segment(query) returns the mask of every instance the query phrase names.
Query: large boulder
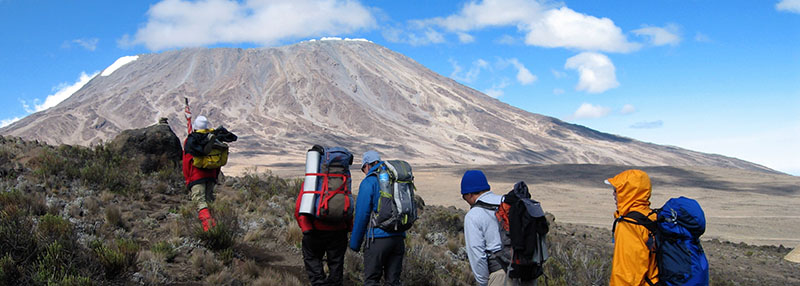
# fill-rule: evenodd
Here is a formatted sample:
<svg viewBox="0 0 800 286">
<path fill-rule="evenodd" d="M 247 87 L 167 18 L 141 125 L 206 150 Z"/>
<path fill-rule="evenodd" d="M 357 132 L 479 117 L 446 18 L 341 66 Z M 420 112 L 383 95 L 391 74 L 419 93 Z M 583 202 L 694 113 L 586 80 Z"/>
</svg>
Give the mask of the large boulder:
<svg viewBox="0 0 800 286">
<path fill-rule="evenodd" d="M 109 148 L 127 157 L 133 158 L 140 168 L 143 173 L 148 173 L 156 171 L 163 168 L 173 168 L 180 165 L 182 154 L 182 147 L 179 139 L 171 129 L 168 124 L 166 118 L 161 118 L 158 124 L 139 129 L 124 130 L 111 141 Z"/>
</svg>

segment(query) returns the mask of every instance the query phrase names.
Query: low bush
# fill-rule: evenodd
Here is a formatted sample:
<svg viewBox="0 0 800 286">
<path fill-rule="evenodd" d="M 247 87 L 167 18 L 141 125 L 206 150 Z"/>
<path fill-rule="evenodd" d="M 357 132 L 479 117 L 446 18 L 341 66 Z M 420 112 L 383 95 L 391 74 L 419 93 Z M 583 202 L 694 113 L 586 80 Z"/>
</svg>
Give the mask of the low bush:
<svg viewBox="0 0 800 286">
<path fill-rule="evenodd" d="M 212 227 L 207 231 L 203 230 L 199 222 L 197 222 L 194 233 L 197 238 L 203 242 L 206 247 L 212 250 L 217 251 L 228 249 L 234 245 L 235 238 L 241 231 L 239 227 L 238 217 L 236 212 L 229 202 L 219 202 L 211 204 L 210 208 L 212 211 L 212 217 L 214 217 L 216 222 L 216 226 Z"/>
<path fill-rule="evenodd" d="M 247 170 L 244 176 L 238 179 L 234 184 L 234 188 L 241 190 L 246 196 L 248 200 L 258 199 L 269 200 L 272 196 L 288 197 L 295 198 L 302 184 L 302 179 L 284 179 L 272 174 L 270 170 L 258 174 L 257 169 Z"/>
<path fill-rule="evenodd" d="M 39 155 L 32 158 L 30 162 L 34 175 L 39 178 L 48 186 L 57 188 L 73 180 L 78 180 L 86 186 L 102 190 L 107 190 L 115 193 L 124 194 L 139 190 L 142 176 L 141 172 L 132 160 L 112 151 L 105 144 L 100 144 L 91 148 L 67 145 L 62 145 L 56 148 L 45 148 Z"/>
<path fill-rule="evenodd" d="M 151 246 L 151 252 L 161 257 L 162 260 L 168 262 L 172 262 L 177 255 L 178 254 L 173 244 L 165 241 L 161 241 Z"/>
<path fill-rule="evenodd" d="M 111 278 L 115 277 L 126 271 L 131 266 L 136 265 L 137 255 L 139 250 L 139 246 L 135 241 L 127 239 L 119 239 L 109 245 L 103 243 L 99 241 L 95 241 L 91 243 L 91 246 L 97 259 L 103 267 L 106 277 Z"/>
</svg>

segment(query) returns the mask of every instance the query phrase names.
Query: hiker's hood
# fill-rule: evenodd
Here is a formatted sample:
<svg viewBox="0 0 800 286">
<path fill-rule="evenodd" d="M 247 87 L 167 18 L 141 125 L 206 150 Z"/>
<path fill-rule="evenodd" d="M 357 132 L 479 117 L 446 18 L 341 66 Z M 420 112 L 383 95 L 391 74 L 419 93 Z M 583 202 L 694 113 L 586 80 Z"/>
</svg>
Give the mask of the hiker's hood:
<svg viewBox="0 0 800 286">
<path fill-rule="evenodd" d="M 649 177 L 644 171 L 638 170 L 626 170 L 612 178 L 609 178 L 608 181 L 616 190 L 617 209 L 614 217 L 622 216 L 632 211 L 637 211 L 645 215 L 649 214 L 651 210 L 650 208 L 651 184 Z"/>
</svg>

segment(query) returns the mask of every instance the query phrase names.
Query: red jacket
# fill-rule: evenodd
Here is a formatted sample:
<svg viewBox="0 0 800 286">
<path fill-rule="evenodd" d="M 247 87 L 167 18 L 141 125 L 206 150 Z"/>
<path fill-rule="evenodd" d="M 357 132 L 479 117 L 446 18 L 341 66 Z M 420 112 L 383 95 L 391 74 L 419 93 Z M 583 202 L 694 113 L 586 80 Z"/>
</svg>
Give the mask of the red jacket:
<svg viewBox="0 0 800 286">
<path fill-rule="evenodd" d="M 209 180 L 216 181 L 220 170 L 220 168 L 210 169 L 206 169 L 198 168 L 192 165 L 192 160 L 193 156 L 184 150 L 183 157 L 182 167 L 186 185 L 189 189 L 193 185 L 199 183 L 203 183 Z M 186 142 L 185 140 L 184 145 L 185 147 Z"/>
</svg>

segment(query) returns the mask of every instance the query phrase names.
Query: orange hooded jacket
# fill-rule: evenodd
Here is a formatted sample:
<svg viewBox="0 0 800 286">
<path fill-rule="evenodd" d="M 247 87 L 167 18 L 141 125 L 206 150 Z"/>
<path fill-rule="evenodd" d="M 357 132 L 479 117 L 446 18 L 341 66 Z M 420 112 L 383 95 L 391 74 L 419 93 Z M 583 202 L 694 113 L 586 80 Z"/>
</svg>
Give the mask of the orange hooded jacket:
<svg viewBox="0 0 800 286">
<path fill-rule="evenodd" d="M 618 222 L 614 235 L 614 252 L 611 276 L 609 286 L 629 285 L 634 286 L 648 285 L 644 278 L 647 277 L 654 283 L 658 282 L 658 271 L 654 252 L 650 251 L 646 244 L 649 238 L 649 232 L 644 226 L 625 222 Z M 650 203 L 651 189 L 650 179 L 644 171 L 638 170 L 627 170 L 607 180 L 615 189 L 617 210 L 614 216 L 618 218 L 634 211 L 646 215 L 651 214 L 649 218 L 655 220 L 657 215 L 651 213 Z"/>
</svg>

